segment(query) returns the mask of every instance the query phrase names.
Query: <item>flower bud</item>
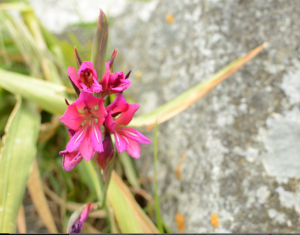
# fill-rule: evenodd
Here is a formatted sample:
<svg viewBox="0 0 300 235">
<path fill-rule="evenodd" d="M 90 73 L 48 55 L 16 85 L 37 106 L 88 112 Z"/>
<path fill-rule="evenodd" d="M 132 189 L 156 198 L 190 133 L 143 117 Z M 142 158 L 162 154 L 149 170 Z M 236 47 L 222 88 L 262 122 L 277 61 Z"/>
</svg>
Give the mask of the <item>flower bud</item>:
<svg viewBox="0 0 300 235">
<path fill-rule="evenodd" d="M 90 202 L 89 202 L 74 212 L 71 216 L 68 223 L 67 229 L 67 233 L 80 233 L 81 230 L 90 212 L 93 211 L 94 207 L 94 204 Z"/>
<path fill-rule="evenodd" d="M 114 154 L 114 150 L 110 134 L 109 132 L 106 132 L 105 138 L 103 142 L 103 147 L 104 151 L 102 152 L 98 152 L 96 159 L 98 164 L 100 167 L 100 168 L 104 170 L 108 162 L 110 161 Z"/>
</svg>

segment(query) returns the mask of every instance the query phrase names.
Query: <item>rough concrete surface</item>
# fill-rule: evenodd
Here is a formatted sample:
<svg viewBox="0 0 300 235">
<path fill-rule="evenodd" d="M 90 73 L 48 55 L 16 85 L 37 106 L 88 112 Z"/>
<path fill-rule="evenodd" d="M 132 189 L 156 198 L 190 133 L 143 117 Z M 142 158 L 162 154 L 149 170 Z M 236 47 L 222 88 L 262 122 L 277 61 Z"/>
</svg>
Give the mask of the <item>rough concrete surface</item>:
<svg viewBox="0 0 300 235">
<path fill-rule="evenodd" d="M 110 32 L 110 38 L 114 47 L 118 48 L 119 63 L 114 67 L 127 71 L 133 68 L 132 85 L 127 92 L 141 105 L 140 114 L 146 113 L 165 103 L 200 82 L 205 80 L 224 66 L 266 41 L 270 43 L 269 47 L 199 101 L 182 113 L 159 126 L 158 181 L 162 215 L 165 221 L 174 231 L 178 231 L 174 217 L 179 211 L 186 219 L 186 232 L 299 232 L 300 194 L 300 118 L 299 110 L 300 98 L 300 63 L 299 59 L 300 41 L 300 1 L 262 1 L 258 0 L 236 1 L 163 0 L 165 1 L 135 2 L 128 4 L 123 14 L 117 17 Z M 142 147 L 142 157 L 137 163 L 144 177 L 153 175 L 153 145 Z M 182 179 L 178 179 L 174 173 L 183 152 L 186 157 L 181 169 Z M 213 213 L 218 215 L 220 224 L 216 229 L 211 225 L 210 220 Z M 174 18 L 174 23 L 168 23 L 165 18 L 170 13 Z M 153 140 L 153 131 L 146 135 Z"/>
<path fill-rule="evenodd" d="M 176 213 L 181 213 L 186 219 L 186 232 L 220 232 L 247 233 L 272 232 L 278 233 L 299 232 L 300 194 L 300 60 L 300 1 L 222 0 L 164 0 L 147 2 L 130 1 L 117 13 L 110 31 L 110 38 L 112 46 L 119 49 L 115 69 L 127 71 L 133 69 L 131 79 L 132 85 L 127 92 L 141 107 L 138 114 L 144 114 L 172 99 L 193 86 L 206 79 L 230 62 L 266 41 L 270 43 L 268 47 L 241 69 L 184 112 L 158 126 L 158 182 L 162 216 L 174 232 L 178 232 L 174 217 Z M 142 147 L 142 158 L 136 161 L 143 177 L 153 176 L 153 145 Z M 176 178 L 175 171 L 182 154 L 186 156 L 181 169 L 181 179 Z M 212 226 L 210 220 L 212 214 L 218 214 L 220 225 L 216 228 Z M 165 17 L 171 13 L 174 18 L 173 23 L 168 23 Z M 153 131 L 145 134 L 153 141 Z M 148 189 L 153 190 L 152 185 L 148 185 Z"/>
</svg>

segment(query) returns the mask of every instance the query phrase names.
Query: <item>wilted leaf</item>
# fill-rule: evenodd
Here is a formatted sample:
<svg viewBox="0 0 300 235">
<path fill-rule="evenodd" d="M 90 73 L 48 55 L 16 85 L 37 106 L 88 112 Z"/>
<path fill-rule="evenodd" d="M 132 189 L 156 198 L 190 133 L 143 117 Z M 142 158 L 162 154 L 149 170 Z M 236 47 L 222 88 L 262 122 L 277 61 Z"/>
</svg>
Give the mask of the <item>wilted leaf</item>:
<svg viewBox="0 0 300 235">
<path fill-rule="evenodd" d="M 33 163 L 32 170 L 31 174 L 28 180 L 27 185 L 30 195 L 31 198 L 35 206 L 35 208 L 39 215 L 43 221 L 47 229 L 52 233 L 57 233 L 57 231 L 54 220 L 47 201 L 43 188 L 42 180 L 39 172 L 37 160 L 35 159 Z"/>
<path fill-rule="evenodd" d="M 35 106 L 30 102 L 22 101 L 19 97 L 17 103 L 7 123 L 5 130 L 5 135 L 3 139 L 3 145 L 0 157 L 0 206 L 0 232 L 5 233 L 16 233 L 16 228 L 17 216 L 23 197 L 25 191 L 26 183 L 30 173 L 30 169 L 33 160 L 36 155 L 36 145 L 40 122 L 40 116 L 37 111 Z"/>
<path fill-rule="evenodd" d="M 206 94 L 217 85 L 223 81 L 240 68 L 247 62 L 259 53 L 268 43 L 265 43 L 251 51 L 247 54 L 231 63 L 227 66 L 218 72 L 209 79 L 197 85 L 185 92 L 178 96 L 174 99 L 151 112 L 150 113 L 133 118 L 129 125 L 129 126 L 136 127 L 147 126 L 145 127 L 151 128 L 155 125 L 156 119 L 158 124 L 162 123 L 166 121 L 175 116 L 186 109 Z"/>
</svg>

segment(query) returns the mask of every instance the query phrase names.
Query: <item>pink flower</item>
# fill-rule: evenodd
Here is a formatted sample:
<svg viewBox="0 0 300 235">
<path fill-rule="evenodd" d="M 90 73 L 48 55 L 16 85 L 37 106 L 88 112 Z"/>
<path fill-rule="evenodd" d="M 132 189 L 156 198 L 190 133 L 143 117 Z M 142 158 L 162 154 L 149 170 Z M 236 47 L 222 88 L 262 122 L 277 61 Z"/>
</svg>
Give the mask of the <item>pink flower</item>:
<svg viewBox="0 0 300 235">
<path fill-rule="evenodd" d="M 102 89 L 101 85 L 97 82 L 97 72 L 93 69 L 93 65 L 92 62 L 86 61 L 84 61 L 81 65 L 80 69 L 79 69 L 77 74 L 76 69 L 70 66 L 69 65 L 68 72 L 69 76 L 72 81 L 78 88 L 83 90 L 84 91 L 89 93 L 100 92 Z"/>
<path fill-rule="evenodd" d="M 90 202 L 89 202 L 83 207 L 85 208 L 80 208 L 79 210 L 74 212 L 71 216 L 69 222 L 67 230 L 67 233 L 80 233 L 81 230 L 88 216 L 94 209 L 94 204 Z"/>
<path fill-rule="evenodd" d="M 105 72 L 100 82 L 103 91 L 101 93 L 103 98 L 110 94 L 122 92 L 123 91 L 129 87 L 131 83 L 127 78 L 126 80 L 124 74 L 122 71 L 114 73 L 110 73 L 110 63 L 112 62 L 106 62 L 105 64 L 106 68 Z"/>
<path fill-rule="evenodd" d="M 108 114 L 105 120 L 105 124 L 107 128 L 110 132 L 114 134 L 116 145 L 118 152 L 126 151 L 129 155 L 135 158 L 140 158 L 140 148 L 141 150 L 140 144 L 148 144 L 152 142 L 135 129 L 126 127 L 125 126 L 129 124 L 134 114 L 140 106 L 137 104 L 128 104 L 125 99 L 121 93 L 119 93 L 116 98 L 114 102 L 107 106 L 107 110 Z"/>
<path fill-rule="evenodd" d="M 87 161 L 91 159 L 94 156 L 95 152 L 103 152 L 102 138 L 102 134 L 100 128 L 103 123 L 107 113 L 104 106 L 104 100 L 102 99 L 96 98 L 91 94 L 85 92 L 81 92 L 79 98 L 70 105 L 68 107 L 66 111 L 60 120 L 72 130 L 74 131 L 74 134 L 69 142 L 66 147 L 66 151 L 62 151 L 61 154 L 64 154 L 65 160 L 76 161 L 76 156 L 79 157 L 78 153 L 76 153 L 77 149 L 78 149 L 82 157 Z M 70 153 L 67 155 L 65 154 Z"/>
</svg>

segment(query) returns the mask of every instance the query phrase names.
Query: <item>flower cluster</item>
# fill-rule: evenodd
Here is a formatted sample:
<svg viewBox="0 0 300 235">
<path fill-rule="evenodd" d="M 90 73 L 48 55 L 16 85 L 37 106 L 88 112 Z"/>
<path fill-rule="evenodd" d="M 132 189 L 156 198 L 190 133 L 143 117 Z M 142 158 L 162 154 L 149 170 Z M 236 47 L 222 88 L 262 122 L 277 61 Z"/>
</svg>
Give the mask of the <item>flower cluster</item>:
<svg viewBox="0 0 300 235">
<path fill-rule="evenodd" d="M 92 62 L 84 61 L 77 72 L 75 68 L 71 67 L 68 68 L 68 73 L 71 80 L 80 91 L 79 98 L 70 105 L 67 101 L 68 106 L 66 111 L 60 119 L 68 128 L 70 140 L 66 147 L 66 150 L 60 152 L 63 157 L 63 169 L 70 172 L 83 158 L 87 161 L 96 156 L 99 166 L 103 169 L 114 153 L 111 137 L 111 133 L 114 135 L 117 151 L 120 152 L 126 151 L 129 155 L 135 158 L 140 158 L 140 144 L 148 144 L 152 142 L 135 129 L 126 127 L 132 119 L 134 114 L 140 107 L 138 104 L 128 104 L 123 96 L 122 92 L 129 87 L 131 83 L 128 79 L 129 74 L 125 76 L 123 71 L 112 73 L 112 61 L 105 63 L 106 69 L 103 76 L 98 83 L 97 73 L 93 68 Z M 108 95 L 117 93 L 116 99 L 105 108 L 104 102 Z"/>
</svg>

